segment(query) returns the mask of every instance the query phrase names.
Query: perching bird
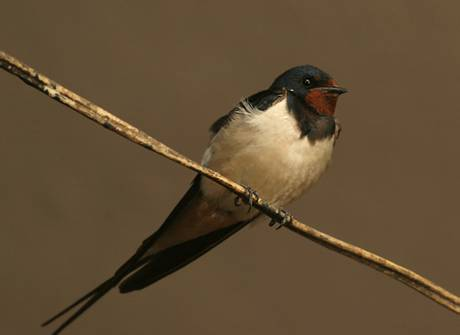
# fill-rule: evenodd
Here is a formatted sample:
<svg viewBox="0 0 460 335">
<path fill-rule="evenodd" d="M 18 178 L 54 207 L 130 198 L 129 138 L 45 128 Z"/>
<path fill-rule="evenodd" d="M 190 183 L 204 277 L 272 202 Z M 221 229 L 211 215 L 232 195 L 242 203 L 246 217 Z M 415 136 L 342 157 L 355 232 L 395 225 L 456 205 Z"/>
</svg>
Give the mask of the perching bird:
<svg viewBox="0 0 460 335">
<path fill-rule="evenodd" d="M 341 128 L 334 116 L 337 99 L 346 90 L 337 86 L 336 82 L 329 74 L 309 64 L 292 68 L 277 77 L 270 87 L 243 100 L 231 111 L 217 120 L 210 128 L 212 137 L 202 159 L 202 164 L 247 187 L 275 206 L 284 206 L 301 195 L 306 190 L 321 176 L 330 162 L 334 146 Z M 121 293 L 126 293 L 144 288 L 188 264 L 214 247 L 255 219 L 260 213 L 236 202 L 234 194 L 210 180 L 197 175 L 189 189 L 160 228 L 144 241 L 135 253 L 107 280 L 47 321 L 43 327 L 79 305 L 83 305 L 52 333 L 59 333 L 110 290 L 118 285 Z"/>
</svg>

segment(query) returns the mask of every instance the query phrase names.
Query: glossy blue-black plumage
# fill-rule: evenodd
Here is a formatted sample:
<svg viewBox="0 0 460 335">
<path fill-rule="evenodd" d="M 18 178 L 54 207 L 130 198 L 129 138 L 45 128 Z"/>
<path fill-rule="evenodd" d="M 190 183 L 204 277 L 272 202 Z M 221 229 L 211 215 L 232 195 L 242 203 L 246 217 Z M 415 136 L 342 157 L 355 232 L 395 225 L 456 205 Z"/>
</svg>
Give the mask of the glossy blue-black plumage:
<svg viewBox="0 0 460 335">
<path fill-rule="evenodd" d="M 290 69 L 278 76 L 269 88 L 259 92 L 245 99 L 251 106 L 260 111 L 264 111 L 271 107 L 274 103 L 278 102 L 282 96 L 286 94 L 287 98 L 287 103 L 289 111 L 296 120 L 300 131 L 300 138 L 307 136 L 309 140 L 313 142 L 320 139 L 332 136 L 336 130 L 336 123 L 333 116 L 325 115 L 317 112 L 314 106 L 310 105 L 305 101 L 305 97 L 311 89 L 319 87 L 325 87 L 329 86 L 332 79 L 330 75 L 316 67 L 309 65 L 302 65 Z M 214 122 L 210 129 L 212 133 L 216 133 L 230 122 L 234 113 L 238 112 L 239 106 Z"/>
</svg>

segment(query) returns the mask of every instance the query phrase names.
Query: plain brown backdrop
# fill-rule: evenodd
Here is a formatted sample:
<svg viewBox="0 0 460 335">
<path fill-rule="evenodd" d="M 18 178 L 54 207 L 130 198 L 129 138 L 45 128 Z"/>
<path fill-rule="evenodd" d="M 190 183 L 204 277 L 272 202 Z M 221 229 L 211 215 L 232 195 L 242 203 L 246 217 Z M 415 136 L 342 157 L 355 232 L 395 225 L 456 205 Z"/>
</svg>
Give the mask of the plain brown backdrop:
<svg viewBox="0 0 460 335">
<path fill-rule="evenodd" d="M 338 115 L 344 129 L 331 167 L 320 183 L 288 209 L 305 223 L 383 255 L 417 271 L 456 293 L 460 293 L 459 245 L 460 241 L 459 209 L 460 45 L 459 3 L 453 1 L 288 1 L 163 2 L 141 1 L 7 1 L 0 6 L 1 48 L 198 161 L 208 141 L 208 126 L 243 97 L 267 87 L 276 75 L 294 65 L 312 63 L 328 71 L 351 92 L 339 100 Z M 158 227 L 188 186 L 194 174 L 107 131 L 23 84 L 8 74 L 0 72 L 1 131 L 0 136 L 0 264 L 0 333 L 5 334 L 48 334 L 39 323 L 111 274 L 150 232 Z M 66 334 L 422 334 L 460 334 L 460 318 L 401 284 L 285 230 L 274 231 L 264 224 L 245 230 L 187 268 L 138 293 L 120 296 L 115 290 L 70 328 Z"/>
</svg>

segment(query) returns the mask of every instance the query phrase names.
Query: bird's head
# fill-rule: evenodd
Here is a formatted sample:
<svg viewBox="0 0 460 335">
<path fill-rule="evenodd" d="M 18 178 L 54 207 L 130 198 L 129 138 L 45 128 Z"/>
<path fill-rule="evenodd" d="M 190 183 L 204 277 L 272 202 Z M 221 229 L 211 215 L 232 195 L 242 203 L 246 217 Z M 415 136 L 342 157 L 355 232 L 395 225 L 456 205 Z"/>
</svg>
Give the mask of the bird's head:
<svg viewBox="0 0 460 335">
<path fill-rule="evenodd" d="M 338 86 L 336 82 L 330 75 L 316 67 L 309 65 L 304 65 L 293 67 L 277 77 L 269 89 L 276 90 L 284 90 L 298 99 L 308 107 L 313 108 L 317 113 L 330 116 L 334 114 L 337 100 L 339 95 L 347 92 L 347 90 Z"/>
</svg>

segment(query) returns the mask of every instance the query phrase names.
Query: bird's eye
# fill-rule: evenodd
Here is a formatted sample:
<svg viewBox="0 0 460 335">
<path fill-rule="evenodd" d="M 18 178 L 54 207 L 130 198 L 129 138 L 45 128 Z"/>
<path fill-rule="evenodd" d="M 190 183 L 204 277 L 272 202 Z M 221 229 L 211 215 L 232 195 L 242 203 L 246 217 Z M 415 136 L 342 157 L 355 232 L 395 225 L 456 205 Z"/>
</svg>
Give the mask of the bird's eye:
<svg viewBox="0 0 460 335">
<path fill-rule="evenodd" d="M 303 83 L 304 85 L 308 87 L 312 85 L 312 80 L 309 78 L 304 78 Z"/>
</svg>

